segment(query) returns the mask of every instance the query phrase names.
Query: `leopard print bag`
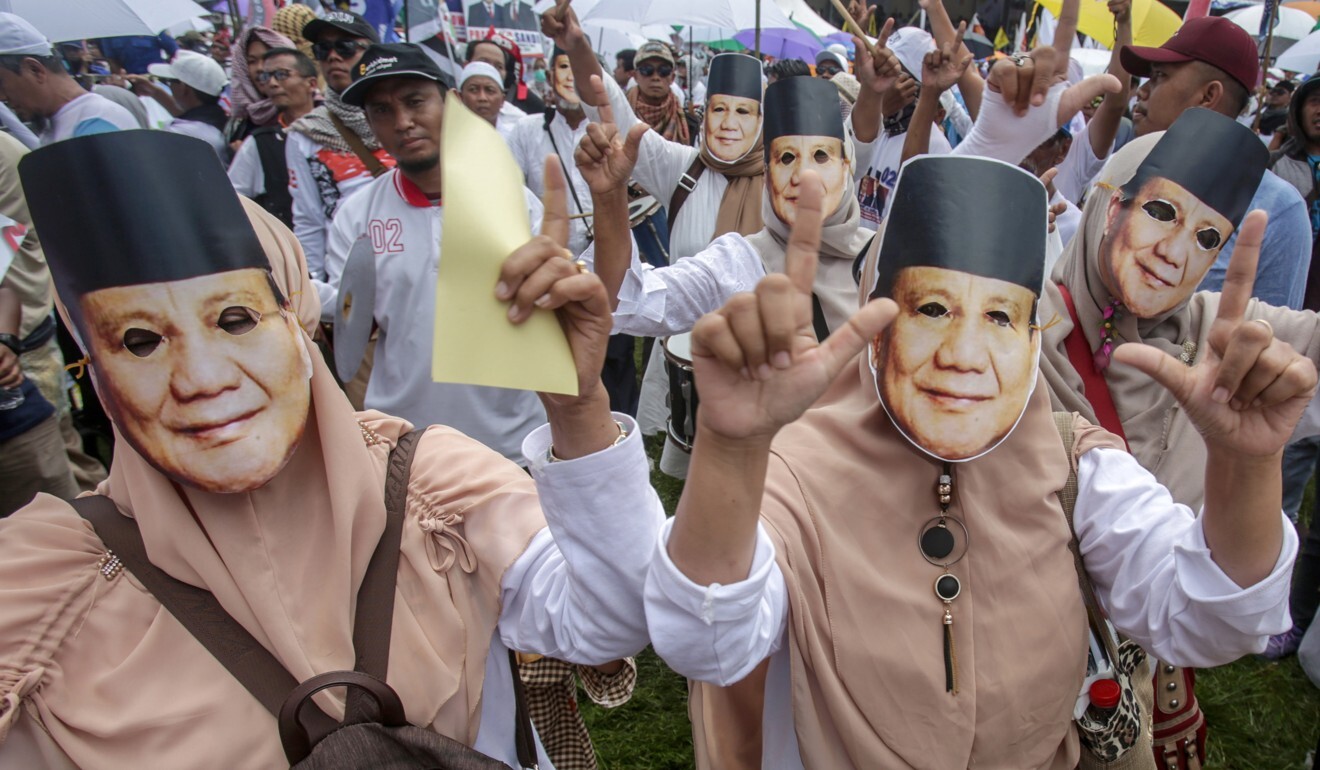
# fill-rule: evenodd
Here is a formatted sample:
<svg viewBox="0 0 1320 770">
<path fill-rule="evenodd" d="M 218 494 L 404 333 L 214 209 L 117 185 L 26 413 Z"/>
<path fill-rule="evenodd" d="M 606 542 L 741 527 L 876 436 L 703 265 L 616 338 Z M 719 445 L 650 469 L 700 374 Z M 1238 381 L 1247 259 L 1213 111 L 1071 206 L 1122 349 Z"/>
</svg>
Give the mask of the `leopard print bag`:
<svg viewBox="0 0 1320 770">
<path fill-rule="evenodd" d="M 1085 570 L 1073 525 L 1073 512 L 1077 494 L 1077 482 L 1074 452 L 1073 414 L 1064 412 L 1055 412 L 1055 423 L 1070 460 L 1070 473 L 1064 488 L 1057 493 L 1073 534 L 1070 544 L 1077 568 L 1079 583 L 1093 631 L 1104 642 L 1121 688 L 1120 703 L 1102 720 L 1097 720 L 1088 711 L 1075 721 L 1082 749 L 1078 766 L 1079 770 L 1156 770 L 1152 746 L 1152 722 L 1154 695 L 1150 665 L 1146 653 L 1131 640 L 1117 639 L 1104 619 L 1091 582 Z"/>
</svg>

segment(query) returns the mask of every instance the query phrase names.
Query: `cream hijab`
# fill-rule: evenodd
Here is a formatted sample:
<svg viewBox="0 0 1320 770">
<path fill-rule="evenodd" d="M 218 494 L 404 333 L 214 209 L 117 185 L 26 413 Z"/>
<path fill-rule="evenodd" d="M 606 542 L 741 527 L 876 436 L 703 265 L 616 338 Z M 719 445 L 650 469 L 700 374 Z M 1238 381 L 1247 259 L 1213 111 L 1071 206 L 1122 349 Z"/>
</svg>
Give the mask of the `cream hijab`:
<svg viewBox="0 0 1320 770">
<path fill-rule="evenodd" d="M 1037 386 L 1016 429 L 993 451 L 955 467 L 952 514 L 967 524 L 971 544 L 966 556 L 949 570 L 962 581 L 963 593 L 952 606 L 960 692 L 953 696 L 944 690 L 941 606 L 931 589 L 941 569 L 925 562 L 918 550 L 917 534 L 939 510 L 933 493 L 941 465 L 903 438 L 879 403 L 867 356 L 859 354 L 804 416 L 781 431 L 772 448 L 761 515 L 785 578 L 790 607 L 787 633 L 793 720 L 802 760 L 807 768 L 886 767 L 952 768 L 956 767 L 1075 768 L 1080 753 L 1071 720 L 1085 665 L 1086 621 L 1072 555 L 1068 524 L 1055 494 L 1067 480 L 1070 461 L 1055 427 L 1045 388 Z M 729 689 L 697 684 L 690 704 L 699 767 L 725 770 L 760 767 L 763 667 Z M 1117 438 L 1077 419 L 1074 458 L 1094 448 L 1118 446 Z M 868 295 L 872 280 L 854 289 L 854 306 Z M 863 275 L 874 276 L 877 249 L 871 250 Z"/>
<path fill-rule="evenodd" d="M 5 589 L 0 621 L 0 740 L 14 723 L 22 700 L 62 750 L 80 767 L 139 768 L 146 756 L 157 766 L 274 766 L 283 761 L 273 718 L 127 574 L 108 583 L 95 570 L 104 547 L 66 503 L 44 496 L 0 525 L 0 583 Z M 311 413 L 301 442 L 286 467 L 268 484 L 252 492 L 219 496 L 186 488 L 161 475 L 120 439 L 109 480 L 99 489 L 138 522 L 151 560 L 179 580 L 205 588 L 300 681 L 325 671 L 353 668 L 352 623 L 358 586 L 384 525 L 384 473 L 389 449 L 411 425 L 375 412 L 356 416 L 319 356 L 312 354 Z M 409 487 L 387 681 L 400 693 L 410 721 L 472 744 L 476 736 L 485 663 L 498 617 L 501 576 L 544 524 L 532 482 L 519 468 L 450 429 L 433 428 L 420 443 Z M 246 212 L 304 329 L 313 328 L 320 312 L 300 248 L 289 230 L 245 199 Z M 342 690 L 320 701 L 331 716 L 343 715 Z"/>
<path fill-rule="evenodd" d="M 856 193 L 855 165 L 858 161 L 850 133 L 844 141 L 844 154 L 850 165 L 847 181 L 839 206 L 823 222 L 818 266 L 813 292 L 820 301 L 829 329 L 834 330 L 845 324 L 858 307 L 856 298 L 857 286 L 852 273 L 853 263 L 875 234 L 872 230 L 860 226 L 861 218 Z M 765 228 L 746 238 L 760 255 L 767 272 L 784 272 L 786 267 L 786 246 L 791 228 L 774 213 L 767 181 L 762 197 L 761 215 Z"/>
<path fill-rule="evenodd" d="M 1040 364 L 1056 408 L 1079 413 L 1091 422 L 1097 420 L 1081 378 L 1067 354 L 1065 341 L 1074 327 L 1057 285 L 1068 286 L 1089 348 L 1094 352 L 1100 345 L 1099 323 L 1111 297 L 1099 274 L 1099 247 L 1105 235 L 1108 205 L 1113 191 L 1130 180 L 1163 133 L 1155 133 L 1132 141 L 1112 157 L 1097 180 L 1083 210 L 1082 223 L 1057 265 L 1042 297 L 1039 316 L 1045 325 Z M 1169 490 L 1176 501 L 1198 510 L 1203 501 L 1206 452 L 1203 440 L 1172 395 L 1148 375 L 1114 360 L 1103 374 L 1133 456 Z M 1209 329 L 1219 309 L 1219 292 L 1198 291 L 1182 304 L 1157 318 L 1140 319 L 1126 313 L 1116 325 L 1116 342 L 1143 342 L 1178 358 L 1187 351 L 1193 363 L 1196 354 L 1206 348 Z M 1268 319 L 1277 337 L 1320 364 L 1320 318 L 1314 312 L 1272 307 L 1253 299 L 1246 309 L 1246 319 Z"/>
</svg>

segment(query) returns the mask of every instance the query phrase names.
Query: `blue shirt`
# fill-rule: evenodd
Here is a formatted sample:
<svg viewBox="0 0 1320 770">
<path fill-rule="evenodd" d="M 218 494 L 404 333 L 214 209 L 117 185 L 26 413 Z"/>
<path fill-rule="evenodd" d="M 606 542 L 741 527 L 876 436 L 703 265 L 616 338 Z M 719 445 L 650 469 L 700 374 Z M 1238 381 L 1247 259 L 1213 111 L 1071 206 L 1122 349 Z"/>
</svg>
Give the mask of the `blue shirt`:
<svg viewBox="0 0 1320 770">
<path fill-rule="evenodd" d="M 1302 309 L 1311 259 L 1312 239 L 1310 218 L 1305 201 L 1294 187 L 1270 171 L 1266 171 L 1261 183 L 1249 206 L 1249 210 L 1262 209 L 1268 213 L 1269 220 L 1262 245 L 1253 292 L 1253 296 L 1270 305 L 1295 309 Z M 1200 290 L 1221 291 L 1237 237 L 1236 231 L 1225 245 L 1200 285 Z"/>
<path fill-rule="evenodd" d="M 119 63 L 130 74 L 146 74 L 148 65 L 170 60 L 178 50 L 177 43 L 169 34 L 163 33 L 157 37 L 143 36 L 130 36 L 105 38 L 98 41 L 99 48 L 104 56 Z"/>
</svg>

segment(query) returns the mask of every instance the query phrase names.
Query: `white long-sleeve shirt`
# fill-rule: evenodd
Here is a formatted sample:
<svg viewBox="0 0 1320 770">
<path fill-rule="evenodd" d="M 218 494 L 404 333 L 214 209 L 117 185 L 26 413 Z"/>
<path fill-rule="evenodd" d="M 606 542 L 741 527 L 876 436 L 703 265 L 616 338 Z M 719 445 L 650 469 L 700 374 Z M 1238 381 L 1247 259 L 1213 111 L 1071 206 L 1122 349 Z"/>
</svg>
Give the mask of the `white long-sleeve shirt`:
<svg viewBox="0 0 1320 770">
<path fill-rule="evenodd" d="M 501 579 L 501 613 L 486 663 L 480 729 L 473 747 L 514 767 L 519 767 L 514 749 L 515 705 L 507 649 L 535 651 L 563 660 L 587 664 L 601 664 L 640 652 L 650 639 L 640 598 L 654 545 L 665 516 L 661 502 L 649 484 L 649 470 L 641 437 L 630 417 L 615 414 L 630 434 L 621 444 L 572 461 L 547 462 L 551 439 L 548 424 L 535 430 L 523 442 L 524 463 L 531 469 L 549 527 L 540 531 Z M 541 768 L 552 768 L 542 751 Z"/>
<path fill-rule="evenodd" d="M 1115 626 L 1160 660 L 1192 667 L 1216 666 L 1262 650 L 1269 636 L 1290 626 L 1287 603 L 1297 539 L 1292 527 L 1284 520 L 1282 547 L 1271 575 L 1247 589 L 1240 588 L 1212 561 L 1199 518 L 1184 506 L 1174 503 L 1166 490 L 1126 452 L 1096 448 L 1080 457 L 1074 523 L 1085 565 L 1099 599 Z M 703 586 L 690 581 L 673 563 L 666 551 L 672 520 L 664 525 L 646 586 L 646 611 L 654 648 L 674 670 L 690 678 L 723 685 L 739 681 L 767 657 L 771 659 L 765 699 L 763 765 L 768 770 L 800 770 L 802 766 L 793 724 L 787 639 L 788 603 L 786 584 L 769 537 L 759 524 L 754 558 L 748 577 L 739 583 Z"/>
<path fill-rule="evenodd" d="M 729 183 L 725 176 L 708 169 L 698 179 L 677 217 L 671 214 L 669 224 L 670 262 L 693 255 L 705 248 L 713 239 L 718 209 Z M 642 139 L 632 178 L 668 210 L 681 179 L 700 154 L 696 147 L 668 141 L 654 131 L 648 131 Z M 604 80 L 613 115 L 620 134 L 626 135 L 639 121 L 629 104 L 626 95 L 610 77 Z M 584 105 L 588 118 L 594 122 L 599 120 L 599 113 L 593 106 Z"/>
<path fill-rule="evenodd" d="M 433 335 L 444 208 L 434 204 L 398 170 L 393 170 L 373 180 L 341 205 L 333 220 L 326 260 L 327 281 L 318 287 L 324 308 L 334 311 L 341 276 L 350 251 L 359 238 L 370 238 L 376 258 L 377 272 L 374 314 L 380 333 L 364 406 L 407 419 L 418 427 L 441 423 L 456 428 L 518 463 L 521 459 L 519 440 L 546 419 L 537 395 L 530 391 L 435 382 L 431 380 Z M 534 231 L 540 227 L 542 204 L 524 188 L 524 199 Z"/>
<path fill-rule="evenodd" d="M 562 114 L 556 113 L 548 125 L 543 114 L 523 117 L 514 124 L 506 138 L 513 156 L 524 175 L 526 187 L 539 197 L 544 194 L 545 161 L 548 156 L 557 156 L 573 190 L 567 196 L 568 214 L 573 215 L 591 211 L 592 205 L 591 190 L 575 164 L 574 155 L 578 144 L 585 135 L 588 121 L 583 119 L 576 129 L 570 127 Z M 588 218 L 570 219 L 570 232 L 567 248 L 576 255 L 581 254 L 588 246 Z"/>
</svg>

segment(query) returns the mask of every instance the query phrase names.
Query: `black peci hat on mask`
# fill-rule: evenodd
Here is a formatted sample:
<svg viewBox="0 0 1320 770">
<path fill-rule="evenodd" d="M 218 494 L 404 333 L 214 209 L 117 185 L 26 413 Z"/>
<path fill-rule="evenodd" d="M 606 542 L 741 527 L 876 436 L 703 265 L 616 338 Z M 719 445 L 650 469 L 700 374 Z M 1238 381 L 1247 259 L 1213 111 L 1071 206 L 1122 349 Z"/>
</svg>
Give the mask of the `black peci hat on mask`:
<svg viewBox="0 0 1320 770">
<path fill-rule="evenodd" d="M 900 271 L 909 267 L 938 267 L 1023 285 L 1039 298 L 1043 285 L 1047 227 L 1047 197 L 1045 187 L 1031 174 L 1008 163 L 970 156 L 921 156 L 906 162 L 900 170 L 877 261 L 878 280 L 870 297 L 888 297 Z"/>
<path fill-rule="evenodd" d="M 769 157 L 772 142 L 782 136 L 825 136 L 845 140 L 844 128 L 839 106 L 839 93 L 837 87 L 825 79 L 805 77 L 788 77 L 766 87 L 764 103 L 764 142 L 766 157 Z"/>
<path fill-rule="evenodd" d="M 225 172 L 210 144 L 195 138 L 164 131 L 132 130 L 74 138 L 39 148 L 21 159 L 19 170 L 34 226 L 38 230 L 58 294 L 80 326 L 79 297 L 99 289 L 175 281 L 246 268 L 270 269 L 270 263 Z"/>
<path fill-rule="evenodd" d="M 754 57 L 739 53 L 724 53 L 716 56 L 711 60 L 707 83 L 707 96 L 724 95 L 752 99 L 760 102 L 763 96 L 762 77 L 762 64 Z"/>
<path fill-rule="evenodd" d="M 1233 119 L 1204 108 L 1194 108 L 1184 112 L 1161 137 L 1129 181 L 1122 186 L 1122 192 L 1129 197 L 1135 195 L 1146 182 L 1154 178 L 1164 178 L 1179 185 L 1230 221 L 1235 228 L 1241 223 L 1260 184 L 1269 159 L 1269 152 L 1256 134 Z"/>
</svg>

